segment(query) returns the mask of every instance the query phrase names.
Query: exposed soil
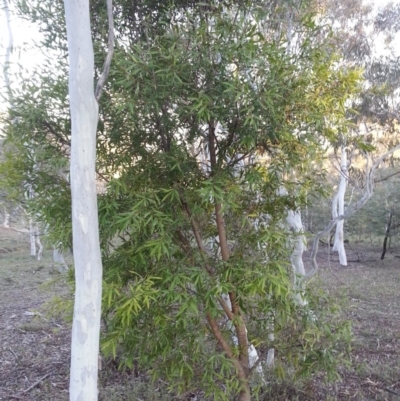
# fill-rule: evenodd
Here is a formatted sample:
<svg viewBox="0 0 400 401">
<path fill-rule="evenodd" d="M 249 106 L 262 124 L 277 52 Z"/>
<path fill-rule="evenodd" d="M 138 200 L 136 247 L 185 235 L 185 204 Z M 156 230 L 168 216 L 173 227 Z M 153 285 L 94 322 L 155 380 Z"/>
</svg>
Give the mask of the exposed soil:
<svg viewBox="0 0 400 401">
<path fill-rule="evenodd" d="M 344 297 L 343 317 L 352 322 L 353 340 L 351 358 L 351 368 L 341 370 L 342 381 L 330 386 L 326 386 L 314 380 L 315 392 L 321 396 L 312 398 L 303 398 L 317 400 L 355 400 L 359 401 L 382 400 L 400 400 L 400 250 L 389 250 L 384 260 L 380 260 L 381 248 L 362 245 L 347 245 L 348 267 L 341 267 L 336 254 L 329 254 L 327 247 L 321 249 L 318 255 L 318 259 L 320 266 L 320 278 L 325 291 L 332 295 Z"/>
<path fill-rule="evenodd" d="M 342 380 L 326 386 L 319 377 L 297 384 L 282 383 L 270 400 L 351 400 L 358 401 L 381 400 L 400 400 L 400 252 L 389 251 L 384 261 L 380 260 L 380 249 L 362 246 L 352 246 L 356 252 L 348 248 L 349 266 L 345 268 L 339 266 L 336 255 L 328 255 L 327 247 L 322 247 L 319 256 L 321 284 L 331 295 L 345 297 L 344 317 L 352 321 L 354 336 L 351 367 L 341 371 Z M 0 400 L 51 401 L 68 401 L 70 325 L 63 320 L 49 318 L 44 311 L 44 304 L 56 295 L 60 297 L 69 295 L 65 284 L 53 265 L 50 252 L 46 252 L 42 262 L 29 258 L 28 236 L 11 229 L 0 228 Z M 104 363 L 100 376 L 100 400 L 115 401 L 123 400 L 136 401 L 165 400 L 174 398 L 160 388 L 130 374 L 117 372 L 113 363 Z M 183 400 L 195 399 L 188 395 Z M 43 287 L 51 279 L 53 283 Z"/>
</svg>

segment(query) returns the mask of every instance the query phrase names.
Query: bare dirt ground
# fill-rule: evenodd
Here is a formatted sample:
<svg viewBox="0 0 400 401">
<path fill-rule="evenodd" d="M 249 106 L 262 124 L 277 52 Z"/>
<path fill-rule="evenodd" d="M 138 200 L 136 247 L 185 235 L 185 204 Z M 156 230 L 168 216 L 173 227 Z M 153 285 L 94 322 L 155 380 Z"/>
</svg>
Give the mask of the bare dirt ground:
<svg viewBox="0 0 400 401">
<path fill-rule="evenodd" d="M 38 261 L 30 258 L 29 251 L 28 236 L 9 229 L 0 228 L 0 400 L 68 400 L 69 327 L 62 321 L 49 320 L 41 313 L 43 304 L 57 292 L 57 284 L 46 292 L 40 286 L 54 276 L 50 252 L 46 253 L 44 260 Z"/>
<path fill-rule="evenodd" d="M 380 261 L 380 251 L 377 247 L 352 247 L 359 252 L 348 250 L 349 264 L 347 268 L 340 268 L 335 255 L 328 257 L 327 249 L 322 248 L 318 258 L 320 263 L 320 285 L 333 296 L 344 297 L 343 316 L 352 321 L 354 337 L 351 358 L 351 367 L 341 370 L 342 380 L 327 386 L 317 377 L 301 383 L 281 383 L 275 395 L 268 396 L 268 400 L 302 400 L 306 401 L 341 400 L 367 401 L 374 400 L 400 401 L 400 251 L 388 253 L 384 261 Z M 50 318 L 44 312 L 43 305 L 55 295 L 64 296 L 68 294 L 62 281 L 57 281 L 43 289 L 43 284 L 60 276 L 54 268 L 49 250 L 42 261 L 30 259 L 28 237 L 13 230 L 0 228 L 0 400 L 49 401 L 68 401 L 70 326 L 63 320 Z M 100 376 L 100 399 L 104 401 L 151 401 L 176 399 L 156 384 L 152 384 L 127 372 L 123 373 L 117 372 L 113 363 L 104 363 Z M 179 400 L 194 399 L 188 396 Z"/>
<path fill-rule="evenodd" d="M 304 399 L 326 400 L 355 400 L 360 401 L 383 400 L 400 400 L 400 249 L 388 251 L 384 260 L 380 260 L 381 247 L 351 245 L 347 252 L 349 262 L 347 267 L 340 267 L 337 255 L 328 255 L 327 247 L 321 249 L 318 256 L 322 286 L 330 295 L 344 297 L 343 317 L 351 321 L 353 334 L 351 360 L 351 368 L 341 370 L 342 381 L 330 386 L 324 386 L 320 383 L 314 381 L 315 389 L 315 397 Z"/>
</svg>

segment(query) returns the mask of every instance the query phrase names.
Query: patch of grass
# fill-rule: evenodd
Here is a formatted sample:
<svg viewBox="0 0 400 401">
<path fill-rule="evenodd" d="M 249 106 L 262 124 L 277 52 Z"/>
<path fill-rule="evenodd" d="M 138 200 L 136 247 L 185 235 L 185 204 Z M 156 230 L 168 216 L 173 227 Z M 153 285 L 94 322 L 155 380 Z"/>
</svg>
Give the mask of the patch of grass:
<svg viewBox="0 0 400 401">
<path fill-rule="evenodd" d="M 5 284 L 11 285 L 16 284 L 16 281 L 10 277 L 1 277 L 3 281 L 4 285 Z"/>
<path fill-rule="evenodd" d="M 177 401 L 190 399 L 190 394 L 187 394 L 186 397 L 177 397 L 170 393 L 165 383 L 158 382 L 156 383 L 149 382 L 142 379 L 132 379 L 132 380 L 120 384 L 116 384 L 100 390 L 99 401 L 170 401 L 175 400 Z"/>
<path fill-rule="evenodd" d="M 18 326 L 18 329 L 23 331 L 26 332 L 34 332 L 46 330 L 48 327 L 49 326 L 45 323 L 43 322 L 36 321 L 32 322 L 24 323 Z"/>
</svg>

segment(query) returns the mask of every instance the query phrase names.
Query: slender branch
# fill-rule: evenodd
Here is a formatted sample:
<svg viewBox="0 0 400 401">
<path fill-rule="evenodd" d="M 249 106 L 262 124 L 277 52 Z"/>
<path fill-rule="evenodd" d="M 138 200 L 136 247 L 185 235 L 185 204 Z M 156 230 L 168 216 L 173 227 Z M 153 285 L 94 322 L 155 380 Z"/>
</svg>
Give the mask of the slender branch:
<svg viewBox="0 0 400 401">
<path fill-rule="evenodd" d="M 395 395 L 400 396 L 400 393 L 393 390 L 389 388 L 385 388 L 383 389 L 391 394 Z"/>
<path fill-rule="evenodd" d="M 194 236 L 195 236 L 196 243 L 202 254 L 203 255 L 208 255 L 207 249 L 205 247 L 201 237 L 199 229 L 194 219 L 186 202 L 184 202 L 181 197 L 181 199 L 182 205 L 190 222 Z M 206 270 L 213 276 L 213 272 L 210 266 L 206 263 Z"/>
<path fill-rule="evenodd" d="M 400 171 L 398 171 L 391 173 L 386 176 L 379 179 L 374 180 L 374 183 L 377 183 L 385 181 L 394 176 L 400 174 Z"/>
<path fill-rule="evenodd" d="M 52 374 L 50 373 L 52 372 L 48 373 L 42 377 L 26 389 L 22 391 L 22 395 L 23 394 L 28 392 L 35 387 L 44 380 Z"/>
<path fill-rule="evenodd" d="M 62 137 L 62 135 L 55 131 L 55 130 L 49 122 L 45 120 L 42 121 L 42 122 L 45 127 L 49 130 L 51 134 L 55 136 L 61 143 L 62 144 L 70 147 L 71 146 L 71 142 L 68 140 Z"/>
<path fill-rule="evenodd" d="M 221 211 L 221 204 L 215 201 L 215 212 L 216 222 L 220 244 L 221 254 L 223 261 L 229 261 L 229 250 L 228 246 L 223 215 Z M 216 164 L 217 166 L 217 161 L 215 149 L 215 128 L 213 122 L 209 122 L 209 147 L 211 166 L 211 170 L 212 174 L 215 174 Z"/>
<path fill-rule="evenodd" d="M 114 29 L 114 21 L 112 7 L 112 0 L 107 0 L 107 11 L 109 28 L 108 37 L 108 52 L 103 66 L 103 70 L 98 80 L 95 92 L 95 97 L 97 101 L 99 101 L 105 84 L 105 82 L 108 77 L 111 63 L 114 51 L 114 44 L 115 40 Z"/>
<path fill-rule="evenodd" d="M 381 119 L 388 118 L 389 116 L 400 121 L 400 117 L 397 113 L 393 112 L 387 111 L 383 113 L 379 113 L 371 111 L 370 112 L 370 113 Z"/>
<path fill-rule="evenodd" d="M 247 346 L 243 354 L 241 350 L 239 360 L 235 357 L 229 345 L 223 336 L 215 319 L 208 313 L 206 317 L 209 324 L 213 333 L 219 344 L 237 369 L 237 378 L 242 382 L 244 389 L 241 391 L 248 391 L 248 376 L 249 372 L 248 365 L 248 353 Z M 246 370 L 245 365 L 247 368 Z"/>
<path fill-rule="evenodd" d="M 177 229 L 176 232 L 177 238 L 177 242 L 179 241 L 183 251 L 188 254 L 192 251 L 192 247 L 189 240 L 188 240 L 182 232 L 181 230 Z"/>
<path fill-rule="evenodd" d="M 217 163 L 216 155 L 215 150 L 215 129 L 214 124 L 211 120 L 208 124 L 208 141 L 210 156 L 210 158 L 212 173 L 215 174 L 215 170 Z"/>
<path fill-rule="evenodd" d="M 96 171 L 96 174 L 106 182 L 109 182 L 109 179 L 103 175 L 103 174 L 99 172 L 97 168 L 96 167 L 95 173 Z"/>
<path fill-rule="evenodd" d="M 311 258 L 312 270 L 307 273 L 303 278 L 303 280 L 308 280 L 316 274 L 318 270 L 318 265 L 316 260 L 316 256 L 318 252 L 319 242 L 322 237 L 329 232 L 338 222 L 342 220 L 347 219 L 364 206 L 367 202 L 373 195 L 374 183 L 374 174 L 377 167 L 390 155 L 396 151 L 400 149 L 400 144 L 395 147 L 387 152 L 377 159 L 377 160 L 366 173 L 366 188 L 363 194 L 359 200 L 354 204 L 346 209 L 345 213 L 334 218 L 330 222 L 325 228 L 316 234 L 314 238 L 312 251 Z"/>
<path fill-rule="evenodd" d="M 171 134 L 170 136 L 167 130 L 166 135 L 166 141 L 167 149 L 169 152 L 171 145 Z M 168 118 L 168 114 L 166 105 L 164 103 L 162 106 L 161 104 L 161 109 L 163 117 L 166 119 Z"/>
<path fill-rule="evenodd" d="M 168 152 L 169 151 L 169 147 L 166 136 L 165 135 L 164 129 L 161 123 L 161 120 L 159 116 L 157 110 L 155 115 L 157 130 L 158 128 L 161 137 L 162 143 L 162 145 L 164 152 Z"/>
<path fill-rule="evenodd" d="M 213 333 L 219 344 L 222 348 L 226 354 L 232 361 L 238 371 L 244 373 L 243 369 L 239 361 L 238 360 L 234 355 L 230 347 L 219 328 L 218 324 L 214 318 L 213 319 L 209 313 L 208 313 L 206 317 L 209 324 Z"/>
<path fill-rule="evenodd" d="M 248 345 L 247 330 L 240 312 L 234 292 L 232 291 L 228 293 L 231 305 L 233 316 L 234 316 L 233 323 L 235 327 L 240 350 L 239 359 L 246 378 L 249 365 Z M 229 260 L 229 250 L 225 226 L 224 218 L 221 208 L 221 204 L 215 200 L 215 215 L 220 245 L 222 259 L 225 263 Z M 216 146 L 215 127 L 213 122 L 209 122 L 209 135 L 208 135 L 211 166 L 211 174 L 214 175 L 217 164 L 216 152 L 215 148 Z"/>
<path fill-rule="evenodd" d="M 197 246 L 203 255 L 208 255 L 207 249 L 205 247 L 198 228 L 196 223 L 193 218 L 188 205 L 181 196 L 181 201 L 191 225 L 194 236 L 196 240 Z M 235 317 L 228 305 L 222 297 L 218 297 L 218 301 L 229 320 L 233 320 Z M 205 268 L 210 277 L 214 278 L 214 273 L 210 265 L 206 261 Z"/>
</svg>

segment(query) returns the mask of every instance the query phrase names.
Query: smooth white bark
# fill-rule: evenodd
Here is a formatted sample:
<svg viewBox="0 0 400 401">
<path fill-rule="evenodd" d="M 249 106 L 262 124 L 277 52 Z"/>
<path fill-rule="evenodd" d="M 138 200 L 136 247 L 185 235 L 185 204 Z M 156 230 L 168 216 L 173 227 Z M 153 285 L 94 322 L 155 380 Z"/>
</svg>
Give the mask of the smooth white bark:
<svg viewBox="0 0 400 401">
<path fill-rule="evenodd" d="M 2 223 L 3 228 L 10 228 L 9 223 L 10 225 L 10 214 L 5 208 L 4 210 L 4 218 L 3 225 Z"/>
<path fill-rule="evenodd" d="M 8 43 L 6 49 L 5 60 L 3 68 L 3 72 L 5 84 L 8 94 L 8 99 L 11 106 L 12 102 L 11 86 L 8 72 L 13 45 L 13 38 L 11 26 L 11 21 L 9 9 L 7 0 L 3 0 L 3 8 L 5 15 L 8 37 Z M 4 218 L 3 227 L 9 229 L 10 215 L 4 207 Z M 2 140 L 0 146 L 2 146 L 3 142 Z"/>
<path fill-rule="evenodd" d="M 303 254 L 306 249 L 306 238 L 304 234 L 304 230 L 300 210 L 288 210 L 286 217 L 286 225 L 289 230 L 293 233 L 293 237 L 290 241 L 290 245 L 292 249 L 292 252 L 290 258 L 292 267 L 295 274 L 295 287 L 298 287 L 298 277 L 301 276 L 301 277 L 305 275 L 305 270 L 303 260 Z M 286 189 L 282 187 L 279 191 L 279 195 L 283 196 L 289 195 Z M 296 296 L 302 305 L 304 302 L 301 298 L 301 288 L 296 288 L 299 292 Z"/>
<path fill-rule="evenodd" d="M 338 190 L 333 200 L 332 209 L 332 218 L 336 219 L 335 218 L 340 215 L 344 215 L 344 208 L 345 202 L 344 200 L 346 191 L 348 176 L 348 165 L 346 148 L 342 145 L 341 152 L 341 159 L 340 178 Z M 344 220 L 342 220 L 337 223 L 336 227 L 334 244 L 332 250 L 339 253 L 339 261 L 342 266 L 347 266 L 347 258 L 345 249 L 344 244 Z"/>
<path fill-rule="evenodd" d="M 349 206 L 343 214 L 333 218 L 325 228 L 316 234 L 313 241 L 313 245 L 311 255 L 312 270 L 307 273 L 304 278 L 305 281 L 310 280 L 318 271 L 319 267 L 316 258 L 318 251 L 320 239 L 334 228 L 339 221 L 347 219 L 363 207 L 373 195 L 375 180 L 375 171 L 384 160 L 389 156 L 400 149 L 400 144 L 399 144 L 378 158 L 369 169 L 369 155 L 366 153 L 367 161 L 367 165 L 365 177 L 365 183 L 366 181 L 364 192 L 357 202 Z"/>
<path fill-rule="evenodd" d="M 93 401 L 99 399 L 97 386 L 102 282 L 102 267 L 99 241 L 97 200 L 95 175 L 96 135 L 98 116 L 98 105 L 94 93 L 93 77 L 94 65 L 94 58 L 91 35 L 88 0 L 64 0 L 69 54 L 69 92 L 72 129 L 71 138 L 71 161 L 70 172 L 72 203 L 73 244 L 74 254 L 75 278 L 76 285 L 71 347 L 70 401 Z"/>
<path fill-rule="evenodd" d="M 55 247 L 53 247 L 53 261 L 55 264 L 57 268 L 60 273 L 64 273 L 68 271 L 69 270 L 68 266 L 65 261 L 63 253 L 62 253 Z"/>
<path fill-rule="evenodd" d="M 304 283 L 302 279 L 305 275 L 305 270 L 303 260 L 303 254 L 306 249 L 306 239 L 304 232 L 300 210 L 289 210 L 286 217 L 286 221 L 289 228 L 293 233 L 294 237 L 292 240 L 292 252 L 290 257 L 291 263 L 294 273 L 294 278 L 295 298 L 299 305 L 305 306 L 307 303 L 303 296 L 304 290 Z"/>
<path fill-rule="evenodd" d="M 264 374 L 262 366 L 259 362 L 259 357 L 258 353 L 256 349 L 252 344 L 248 342 L 249 368 L 250 369 L 254 367 L 258 363 L 255 369 L 255 371 L 259 374 L 261 378 L 264 378 Z M 232 339 L 233 343 L 237 346 L 239 345 L 238 339 L 235 333 L 235 328 L 231 320 L 228 319 L 227 325 L 229 329 L 232 333 Z M 224 294 L 222 297 L 225 302 L 230 310 L 232 310 L 232 307 L 230 299 L 228 295 Z M 246 332 L 247 335 L 247 328 L 245 328 Z"/>
<path fill-rule="evenodd" d="M 36 232 L 36 238 L 35 236 L 37 246 L 38 246 L 37 260 L 41 261 L 40 260 L 42 259 L 43 251 L 43 246 L 40 239 L 40 234 L 37 230 Z"/>
<path fill-rule="evenodd" d="M 303 253 L 306 248 L 306 240 L 302 223 L 301 214 L 299 210 L 289 210 L 286 217 L 286 221 L 289 228 L 295 235 L 293 243 L 293 250 L 290 258 L 293 270 L 299 275 L 304 276 L 305 274 L 305 270 L 303 260 Z"/>
<path fill-rule="evenodd" d="M 267 353 L 266 365 L 270 368 L 274 366 L 275 356 L 275 350 L 274 348 L 270 348 Z M 275 336 L 274 333 L 270 332 L 268 335 L 268 339 L 272 342 L 275 340 Z"/>
<path fill-rule="evenodd" d="M 36 257 L 36 242 L 35 233 L 35 229 L 32 218 L 29 218 L 29 225 L 30 243 L 30 255 L 34 257 Z"/>
</svg>

